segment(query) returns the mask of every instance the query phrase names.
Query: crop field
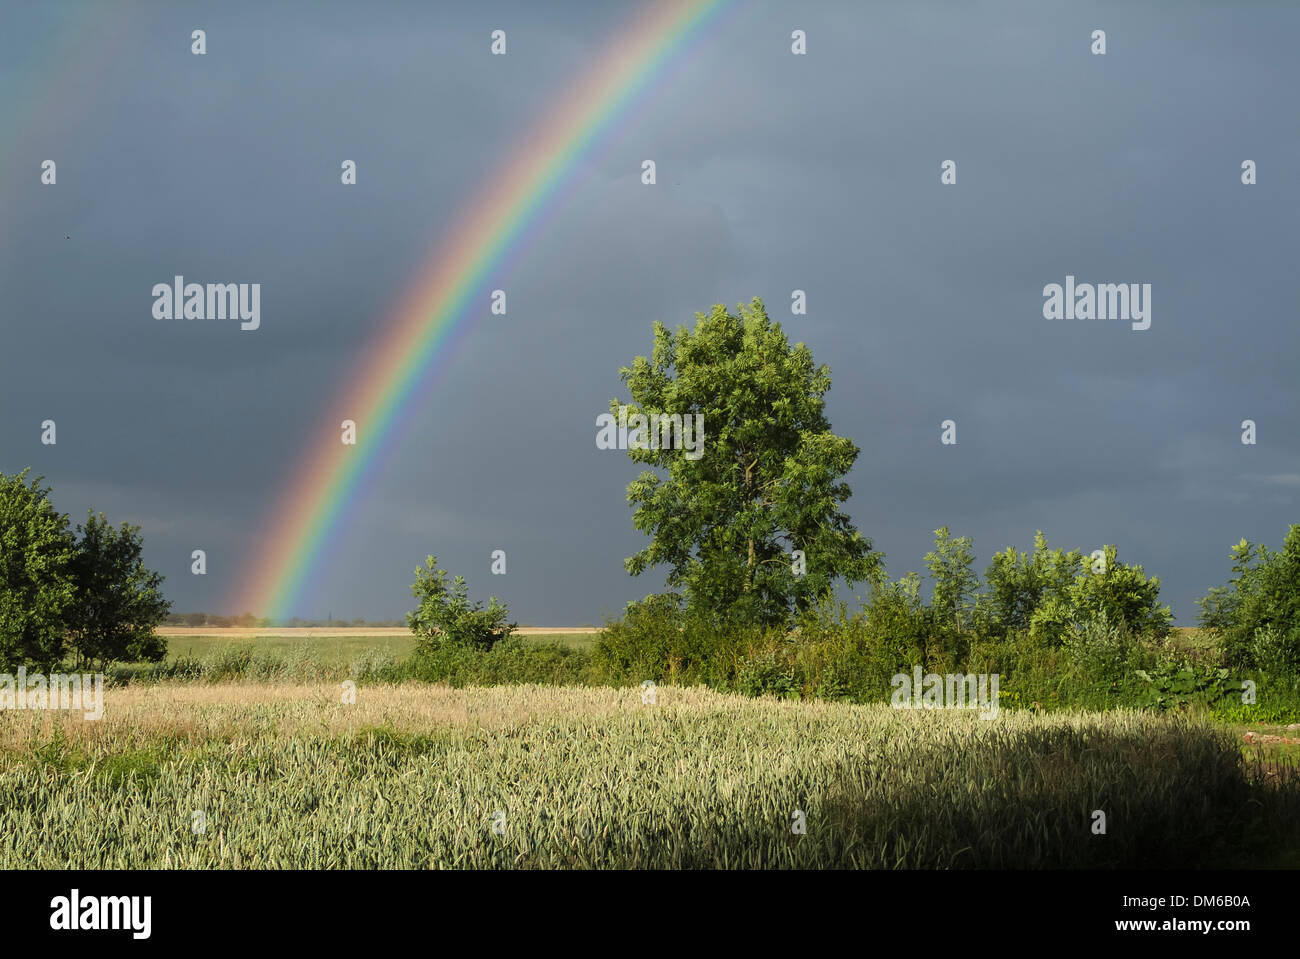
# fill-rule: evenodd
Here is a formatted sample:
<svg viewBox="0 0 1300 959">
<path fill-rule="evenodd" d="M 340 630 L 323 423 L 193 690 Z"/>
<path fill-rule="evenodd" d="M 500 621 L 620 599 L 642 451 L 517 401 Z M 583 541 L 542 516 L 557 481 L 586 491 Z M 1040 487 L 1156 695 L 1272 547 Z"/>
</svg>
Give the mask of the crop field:
<svg viewBox="0 0 1300 959">
<path fill-rule="evenodd" d="M 395 661 L 407 658 L 414 650 L 414 638 L 408 628 L 295 628 L 274 630 L 209 627 L 172 627 L 159 629 L 159 635 L 167 637 L 169 658 L 203 660 L 233 649 L 249 648 L 256 654 L 282 659 L 310 659 L 329 667 L 345 666 L 364 656 L 385 655 Z M 598 633 L 593 629 L 578 631 L 539 629 L 519 629 L 515 634 L 525 642 L 556 643 L 584 650 L 594 644 Z"/>
<path fill-rule="evenodd" d="M 135 684 L 108 689 L 101 721 L 49 710 L 0 715 L 0 868 L 608 868 L 1296 866 L 1300 786 L 1295 766 L 1245 755 L 1237 732 L 1184 716 L 1121 711 L 1048 715 L 1008 709 L 989 722 L 969 712 L 736 697 L 700 688 L 659 687 L 649 703 L 638 689 L 508 686 L 460 689 L 419 683 L 357 686 L 354 703 L 345 703 L 339 683 Z"/>
</svg>

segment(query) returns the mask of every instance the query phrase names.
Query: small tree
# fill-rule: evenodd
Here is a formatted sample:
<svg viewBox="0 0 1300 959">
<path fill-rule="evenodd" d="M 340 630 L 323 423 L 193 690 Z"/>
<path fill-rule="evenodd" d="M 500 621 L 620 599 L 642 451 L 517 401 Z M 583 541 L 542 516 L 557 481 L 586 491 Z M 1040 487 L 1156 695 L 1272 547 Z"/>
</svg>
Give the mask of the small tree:
<svg viewBox="0 0 1300 959">
<path fill-rule="evenodd" d="M 979 585 L 979 580 L 972 568 L 974 560 L 971 539 L 967 537 L 952 538 L 946 526 L 935 531 L 935 549 L 925 555 L 924 560 L 934 580 L 932 606 L 936 620 L 940 625 L 952 627 L 960 632 L 973 606 L 973 600 Z"/>
<path fill-rule="evenodd" d="M 1042 640 L 1057 646 L 1093 622 L 1103 622 L 1109 626 L 1125 630 L 1134 635 L 1160 639 L 1168 634 L 1173 619 L 1169 607 L 1159 603 L 1160 578 L 1146 576 L 1142 567 L 1119 563 L 1116 559 L 1116 547 L 1106 545 L 1100 571 L 1094 569 L 1094 560 L 1084 557 L 1077 550 L 1064 555 L 1066 560 L 1049 564 L 1056 574 L 1073 567 L 1074 576 L 1064 590 L 1055 586 L 1044 592 L 1042 601 L 1031 617 L 1031 631 Z"/>
<path fill-rule="evenodd" d="M 124 523 L 115 530 L 102 515 L 90 511 L 86 523 L 76 528 L 79 535 L 72 567 L 77 596 L 67 613 L 68 642 L 78 667 L 97 663 L 100 669 L 115 661 L 161 660 L 166 654 L 166 640 L 154 634 L 157 626 L 165 619 L 172 605 L 161 594 L 162 575 L 143 566 L 139 527 Z"/>
<path fill-rule="evenodd" d="M 491 596 L 486 609 L 481 602 L 471 604 L 468 599 L 468 589 L 463 577 L 457 576 L 449 588 L 447 582 L 448 572 L 437 567 L 437 557 L 429 555 L 424 568 L 416 568 L 416 580 L 410 589 L 419 602 L 417 609 L 407 614 L 407 625 L 416 636 L 418 648 L 429 649 L 448 643 L 459 646 L 486 651 L 513 632 L 518 624 L 507 621 L 509 608 Z"/>
<path fill-rule="evenodd" d="M 1227 664 L 1233 666 L 1277 666 L 1288 663 L 1300 663 L 1300 523 L 1290 526 L 1281 550 L 1277 551 L 1242 540 L 1232 548 L 1234 575 L 1227 586 L 1211 588 L 1208 595 L 1198 600 L 1201 627 L 1218 637 Z"/>
<path fill-rule="evenodd" d="M 1159 603 L 1160 581 L 1158 577 L 1146 575 L 1141 565 L 1128 565 L 1117 561 L 1117 547 L 1108 544 L 1104 549 L 1100 572 L 1094 570 L 1091 564 L 1078 574 L 1069 592 L 1075 625 L 1081 625 L 1096 618 L 1125 627 L 1135 634 L 1152 638 L 1162 638 L 1169 633 L 1173 618 L 1169 606 Z"/>
<path fill-rule="evenodd" d="M 57 513 L 48 499 L 49 489 L 40 487 L 40 478 L 26 482 L 27 469 L 13 477 L 0 473 L 0 662 L 6 666 L 28 664 L 49 667 L 59 662 L 64 654 L 65 616 L 76 596 L 72 566 L 75 550 L 66 515 Z"/>
<path fill-rule="evenodd" d="M 1043 640 L 1059 639 L 1067 625 L 1070 615 L 1068 591 L 1082 567 L 1082 554 L 1076 550 L 1049 549 L 1044 534 L 1037 530 L 1032 553 L 1017 552 L 1012 546 L 994 556 L 985 573 L 986 592 L 981 598 L 982 612 L 993 630 L 1003 634 L 1009 631 L 1030 631 Z"/>
</svg>

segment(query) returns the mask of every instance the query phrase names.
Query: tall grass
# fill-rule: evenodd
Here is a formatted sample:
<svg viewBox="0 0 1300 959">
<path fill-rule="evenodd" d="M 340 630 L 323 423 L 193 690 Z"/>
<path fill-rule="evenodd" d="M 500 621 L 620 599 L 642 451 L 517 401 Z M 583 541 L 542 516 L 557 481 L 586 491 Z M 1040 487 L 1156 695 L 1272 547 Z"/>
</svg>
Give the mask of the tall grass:
<svg viewBox="0 0 1300 959">
<path fill-rule="evenodd" d="M 266 646 L 252 643 L 224 644 L 210 650 L 201 657 L 184 655 L 156 663 L 113 664 L 107 671 L 106 680 L 113 685 L 132 683 L 154 683 L 172 680 L 214 683 L 242 681 L 257 682 L 303 682 L 350 679 L 367 681 L 389 677 L 399 664 L 390 647 L 378 645 L 363 649 L 343 661 L 333 654 L 325 654 L 310 642 L 302 641 L 286 646 Z"/>
<path fill-rule="evenodd" d="M 966 713 L 740 698 L 697 688 L 659 687 L 656 704 L 643 704 L 639 690 L 519 686 L 467 690 L 417 684 L 361 687 L 354 706 L 341 703 L 339 685 L 162 685 L 110 689 L 102 722 L 53 713 L 9 713 L 0 724 L 0 866 L 7 868 L 753 868 L 1178 867 L 1281 864 L 1299 848 L 1300 788 L 1293 770 L 1252 771 L 1229 734 L 1185 717 L 1116 711 L 1102 715 L 1043 716 L 1006 711 L 990 722 Z M 1093 810 L 1106 813 L 1106 834 L 1093 834 Z M 806 833 L 791 830 L 796 809 L 804 815 Z M 194 811 L 202 811 L 204 830 L 196 834 Z"/>
</svg>

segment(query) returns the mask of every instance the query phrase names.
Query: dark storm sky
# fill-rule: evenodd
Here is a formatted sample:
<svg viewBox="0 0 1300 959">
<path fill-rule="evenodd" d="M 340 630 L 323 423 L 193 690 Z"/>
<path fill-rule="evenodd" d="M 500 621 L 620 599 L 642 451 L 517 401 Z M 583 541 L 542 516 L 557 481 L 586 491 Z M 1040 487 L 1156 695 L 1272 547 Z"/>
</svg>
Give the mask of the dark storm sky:
<svg viewBox="0 0 1300 959">
<path fill-rule="evenodd" d="M 298 615 L 387 618 L 409 609 L 412 569 L 428 554 L 509 603 L 516 620 L 549 626 L 592 622 L 661 586 L 661 576 L 628 577 L 621 561 L 642 546 L 623 491 L 638 470 L 622 453 L 595 449 L 595 418 L 621 390 L 617 369 L 650 348 L 651 322 L 692 323 L 695 311 L 761 296 L 789 333 L 831 366 L 830 422 L 861 447 L 847 510 L 897 574 L 919 568 L 936 526 L 973 537 L 981 571 L 993 551 L 1046 531 L 1051 544 L 1090 550 L 1108 542 L 1158 576 L 1179 623 L 1195 622 L 1195 598 L 1228 576 L 1228 546 L 1242 537 L 1279 544 L 1299 495 L 1296 285 L 1300 9 L 1280 4 L 750 2 L 653 89 L 508 276 L 509 314 L 479 318 L 351 523 Z M 496 164 L 617 32 L 635 3 L 11 4 L 0 40 L 0 311 L 0 470 L 44 473 L 59 508 L 80 519 L 88 505 L 139 525 L 177 611 L 220 611 L 265 534 L 265 514 L 432 246 Z M 197 282 L 261 282 L 261 330 L 243 333 L 234 321 L 155 321 L 150 288 L 178 274 Z M 1152 284 L 1152 327 L 1136 333 L 1125 322 L 1044 320 L 1042 288 L 1070 274 L 1082 282 Z M 508 575 L 489 576 L 491 550 L 507 550 Z M 339 185 L 341 160 L 358 162 L 358 186 Z M 489 55 L 489 32 L 507 31 L 508 55 Z M 958 445 L 940 445 L 940 421 L 957 420 Z M 193 548 L 207 550 L 208 575 L 189 574 Z M 790 315 L 793 289 L 808 291 L 808 315 Z M 190 55 L 190 30 L 206 30 L 207 55 Z M 658 185 L 640 184 L 641 160 L 657 161 Z M 58 185 L 40 185 L 42 160 L 57 161 Z M 940 185 L 940 162 L 957 161 L 957 185 Z M 808 55 L 790 54 L 794 28 L 808 32 Z M 42 420 L 57 421 L 58 445 L 40 444 Z M 1240 184 L 1244 159 L 1258 163 L 1258 186 Z M 1245 418 L 1258 422 L 1258 445 L 1239 442 Z M 1108 54 L 1090 54 L 1092 30 L 1106 30 Z"/>
</svg>

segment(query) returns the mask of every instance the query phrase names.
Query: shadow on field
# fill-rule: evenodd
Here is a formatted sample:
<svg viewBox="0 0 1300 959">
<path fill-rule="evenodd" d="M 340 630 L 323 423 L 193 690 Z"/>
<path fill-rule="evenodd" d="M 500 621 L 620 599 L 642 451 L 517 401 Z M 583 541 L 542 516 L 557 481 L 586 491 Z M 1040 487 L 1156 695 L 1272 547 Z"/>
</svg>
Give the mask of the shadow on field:
<svg viewBox="0 0 1300 959">
<path fill-rule="evenodd" d="M 894 764 L 888 781 L 868 767 L 841 767 L 826 797 L 824 812 L 830 833 L 826 857 L 837 864 L 878 868 L 1079 868 L 1083 869 L 1296 867 L 1300 858 L 1300 771 L 1242 758 L 1232 735 L 1216 729 L 1193 735 L 1182 729 L 1149 729 L 1140 734 L 1099 735 L 1094 728 L 1024 729 L 984 744 L 978 755 L 944 755 L 931 748 L 913 764 Z"/>
</svg>

